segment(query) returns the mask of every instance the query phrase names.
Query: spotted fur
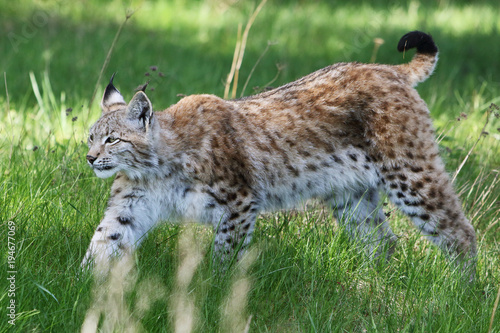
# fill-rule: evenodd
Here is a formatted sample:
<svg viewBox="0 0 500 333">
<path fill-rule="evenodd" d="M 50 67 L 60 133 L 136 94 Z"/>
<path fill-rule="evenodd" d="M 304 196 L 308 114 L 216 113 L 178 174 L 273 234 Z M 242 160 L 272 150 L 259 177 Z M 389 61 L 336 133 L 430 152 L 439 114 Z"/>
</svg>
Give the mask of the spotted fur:
<svg viewBox="0 0 500 333">
<path fill-rule="evenodd" d="M 381 208 L 380 193 L 386 193 L 389 199 L 409 217 L 425 236 L 452 256 L 470 259 L 476 255 L 476 242 L 474 229 L 465 216 L 439 155 L 427 106 L 413 87 L 431 74 L 437 61 L 438 50 L 430 35 L 412 31 L 401 39 L 397 49 L 404 51 L 414 47 L 418 50 L 410 63 L 395 66 L 376 64 L 340 63 L 325 68 L 276 89 L 253 96 L 235 100 L 226 100 L 210 95 L 195 95 L 187 97 L 162 112 L 153 112 L 151 103 L 143 91 L 137 92 L 128 105 L 112 83 L 108 85 L 102 101 L 102 117 L 90 128 L 88 162 L 98 176 L 104 178 L 116 174 L 107 210 L 95 233 L 83 263 L 87 265 L 93 260 L 108 261 L 113 255 L 133 250 L 159 221 L 196 221 L 213 225 L 215 232 L 215 249 L 222 258 L 249 244 L 258 212 L 287 208 L 310 198 L 317 198 L 331 207 L 337 219 L 353 237 L 366 242 L 369 254 L 375 256 L 393 251 L 396 239 Z"/>
</svg>

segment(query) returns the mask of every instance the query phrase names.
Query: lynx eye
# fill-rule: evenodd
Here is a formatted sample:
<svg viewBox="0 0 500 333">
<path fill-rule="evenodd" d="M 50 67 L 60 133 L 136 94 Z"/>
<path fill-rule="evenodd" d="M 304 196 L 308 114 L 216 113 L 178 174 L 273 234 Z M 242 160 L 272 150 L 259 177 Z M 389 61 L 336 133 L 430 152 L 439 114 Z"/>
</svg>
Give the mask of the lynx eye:
<svg viewBox="0 0 500 333">
<path fill-rule="evenodd" d="M 94 139 L 93 135 L 92 133 L 89 137 L 89 142 L 92 143 Z"/>
<path fill-rule="evenodd" d="M 105 142 L 106 143 L 112 145 L 113 145 L 119 142 L 121 140 L 118 138 L 116 138 L 112 136 L 108 136 Z"/>
</svg>

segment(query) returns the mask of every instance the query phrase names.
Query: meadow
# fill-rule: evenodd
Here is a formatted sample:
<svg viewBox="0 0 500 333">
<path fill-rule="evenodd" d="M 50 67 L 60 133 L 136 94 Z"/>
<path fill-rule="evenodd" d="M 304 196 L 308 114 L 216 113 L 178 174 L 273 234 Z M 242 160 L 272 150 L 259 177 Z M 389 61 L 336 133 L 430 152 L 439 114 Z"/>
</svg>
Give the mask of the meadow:
<svg viewBox="0 0 500 333">
<path fill-rule="evenodd" d="M 253 94 L 269 86 L 279 86 L 332 63 L 352 61 L 396 64 L 407 62 L 413 54 L 399 54 L 395 47 L 402 34 L 417 29 L 431 33 L 441 51 L 436 73 L 416 88 L 430 108 L 441 152 L 467 214 L 478 233 L 477 279 L 471 283 L 390 204 L 385 207 L 399 242 L 391 262 L 375 266 L 334 221 L 329 210 L 312 203 L 297 210 L 262 215 L 258 220 L 250 254 L 224 274 L 214 274 L 211 259 L 212 231 L 202 226 L 162 225 L 144 241 L 139 251 L 116 269 L 106 282 L 80 270 L 79 266 L 94 231 L 103 214 L 112 180 L 97 179 L 85 162 L 88 127 L 100 116 L 99 102 L 108 79 L 116 71 L 115 84 L 128 100 L 136 87 L 149 80 L 148 95 L 157 111 L 177 102 L 182 94 L 211 93 L 223 97 L 240 28 L 244 29 L 259 2 L 246 0 L 103 1 L 99 0 L 20 0 L 0 3 L 0 257 L 0 332 L 148 332 L 500 332 L 500 237 L 500 118 L 500 10 L 497 0 L 330 1 L 268 0 L 255 18 L 248 35 L 235 92 L 237 97 Z"/>
</svg>

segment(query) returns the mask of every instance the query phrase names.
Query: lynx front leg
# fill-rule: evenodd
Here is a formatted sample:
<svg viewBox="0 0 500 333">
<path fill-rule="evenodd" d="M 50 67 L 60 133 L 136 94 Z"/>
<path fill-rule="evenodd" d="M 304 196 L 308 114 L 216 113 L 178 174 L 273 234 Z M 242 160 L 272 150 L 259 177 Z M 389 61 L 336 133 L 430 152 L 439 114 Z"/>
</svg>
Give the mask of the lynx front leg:
<svg viewBox="0 0 500 333">
<path fill-rule="evenodd" d="M 112 258 L 132 253 L 148 232 L 155 224 L 158 219 L 154 205 L 154 200 L 146 201 L 141 189 L 136 187 L 129 191 L 118 191 L 120 195 L 112 196 L 110 200 L 109 205 L 101 222 L 97 227 L 88 249 L 82 263 L 82 268 L 86 269 L 95 264 L 97 270 L 104 272 L 108 270 Z M 115 186 L 111 193 L 116 193 Z"/>
<path fill-rule="evenodd" d="M 251 240 L 256 218 L 257 208 L 251 203 L 247 205 L 242 204 L 225 217 L 223 217 L 221 222 L 216 229 L 216 233 L 214 243 L 214 261 L 217 262 L 228 263 L 234 258 L 237 252 L 236 260 L 240 260 Z"/>
<path fill-rule="evenodd" d="M 88 249 L 82 263 L 82 268 L 87 268 L 94 264 L 95 264 L 98 269 L 104 271 L 108 269 L 112 257 L 119 257 L 125 254 L 130 254 L 135 247 L 137 242 L 141 237 L 142 235 L 135 230 L 131 225 L 120 223 L 120 221 L 127 221 L 114 214 L 106 214 L 104 218 L 98 226 L 92 238 Z"/>
</svg>

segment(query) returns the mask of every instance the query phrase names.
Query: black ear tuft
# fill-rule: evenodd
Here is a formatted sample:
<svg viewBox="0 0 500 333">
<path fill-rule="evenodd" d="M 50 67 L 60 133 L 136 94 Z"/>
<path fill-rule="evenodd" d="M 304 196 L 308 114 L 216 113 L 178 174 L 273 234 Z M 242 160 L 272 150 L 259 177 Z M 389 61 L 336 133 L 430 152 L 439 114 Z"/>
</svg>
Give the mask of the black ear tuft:
<svg viewBox="0 0 500 333">
<path fill-rule="evenodd" d="M 420 31 L 413 31 L 404 35 L 400 40 L 398 44 L 397 48 L 399 52 L 403 52 L 416 47 L 417 49 L 417 53 L 430 54 L 435 54 L 439 51 L 431 36 L 430 35 Z"/>
<path fill-rule="evenodd" d="M 116 74 L 116 72 L 114 72 L 111 77 L 109 83 L 109 85 L 113 86 L 113 81 Z"/>
<path fill-rule="evenodd" d="M 121 94 L 117 88 L 113 84 L 113 80 L 116 73 L 114 73 L 111 78 L 109 83 L 106 88 L 101 102 L 101 107 L 103 112 L 107 112 L 113 110 L 115 110 L 126 105 L 126 104 Z"/>
<path fill-rule="evenodd" d="M 147 87 L 149 83 L 149 82 L 148 80 L 145 84 L 141 85 L 138 86 L 135 90 L 136 92 L 140 91 L 145 92 Z"/>
<path fill-rule="evenodd" d="M 113 94 L 117 93 L 121 95 L 118 89 L 113 85 L 113 81 L 116 74 L 116 72 L 112 74 L 112 75 L 108 85 L 107 86 L 104 93 L 103 100 L 108 100 Z"/>
</svg>

